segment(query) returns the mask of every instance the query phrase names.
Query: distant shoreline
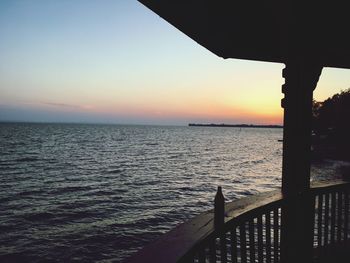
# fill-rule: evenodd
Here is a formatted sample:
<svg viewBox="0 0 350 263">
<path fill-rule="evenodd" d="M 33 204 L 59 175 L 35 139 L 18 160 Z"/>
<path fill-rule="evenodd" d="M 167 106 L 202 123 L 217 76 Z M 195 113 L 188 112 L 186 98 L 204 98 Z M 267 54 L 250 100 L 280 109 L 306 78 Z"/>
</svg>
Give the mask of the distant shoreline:
<svg viewBox="0 0 350 263">
<path fill-rule="evenodd" d="M 245 124 L 208 124 L 203 124 L 189 123 L 188 126 L 203 127 L 231 127 L 248 128 L 283 128 L 283 126 L 281 125 L 263 125 Z"/>
</svg>

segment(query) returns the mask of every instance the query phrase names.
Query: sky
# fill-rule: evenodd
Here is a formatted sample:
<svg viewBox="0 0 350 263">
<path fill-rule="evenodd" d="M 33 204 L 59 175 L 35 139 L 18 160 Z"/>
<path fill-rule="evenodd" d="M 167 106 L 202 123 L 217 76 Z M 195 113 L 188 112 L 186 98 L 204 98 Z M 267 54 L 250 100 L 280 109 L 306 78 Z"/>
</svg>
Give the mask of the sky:
<svg viewBox="0 0 350 263">
<path fill-rule="evenodd" d="M 276 124 L 282 124 L 283 111 L 280 106 L 282 96 L 281 87 L 284 81 L 281 75 L 283 64 L 220 58 L 201 46 L 135 0 L 94 0 L 0 0 L 0 121 L 71 122 L 177 125 L 185 125 L 190 122 Z M 348 70 L 325 68 L 314 95 L 315 100 L 321 101 L 334 94 L 350 87 L 350 75 Z"/>
</svg>

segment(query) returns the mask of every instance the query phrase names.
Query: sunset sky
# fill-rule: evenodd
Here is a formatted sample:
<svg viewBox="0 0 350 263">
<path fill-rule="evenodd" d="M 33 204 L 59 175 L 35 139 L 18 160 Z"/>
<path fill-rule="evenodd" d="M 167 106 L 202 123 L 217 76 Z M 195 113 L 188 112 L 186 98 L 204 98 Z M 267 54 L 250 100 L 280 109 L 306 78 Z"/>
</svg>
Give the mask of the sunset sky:
<svg viewBox="0 0 350 263">
<path fill-rule="evenodd" d="M 0 0 L 0 121 L 79 122 L 182 125 L 191 122 L 209 122 L 275 124 L 282 124 L 282 110 L 280 106 L 282 78 L 281 71 L 284 65 L 231 59 L 225 60 L 216 56 L 189 38 L 135 0 L 105 0 L 101 1 L 75 0 L 21 0 Z M 335 93 L 350 87 L 350 75 L 348 70 L 325 68 L 315 93 L 315 100 L 323 100 Z"/>
</svg>

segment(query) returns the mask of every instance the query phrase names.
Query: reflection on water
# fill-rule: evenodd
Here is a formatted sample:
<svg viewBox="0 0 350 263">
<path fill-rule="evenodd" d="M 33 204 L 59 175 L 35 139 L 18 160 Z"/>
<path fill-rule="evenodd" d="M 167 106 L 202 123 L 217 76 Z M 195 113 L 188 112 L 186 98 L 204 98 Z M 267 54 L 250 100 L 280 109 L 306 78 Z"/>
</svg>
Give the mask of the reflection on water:
<svg viewBox="0 0 350 263">
<path fill-rule="evenodd" d="M 178 224 L 203 211 L 211 208 L 217 185 L 221 185 L 227 201 L 275 188 L 280 184 L 282 144 L 278 141 L 282 136 L 282 129 L 186 127 L 44 124 L 0 124 L 0 259 L 64 261 L 68 260 L 93 261 L 108 259 L 119 261 Z"/>
</svg>

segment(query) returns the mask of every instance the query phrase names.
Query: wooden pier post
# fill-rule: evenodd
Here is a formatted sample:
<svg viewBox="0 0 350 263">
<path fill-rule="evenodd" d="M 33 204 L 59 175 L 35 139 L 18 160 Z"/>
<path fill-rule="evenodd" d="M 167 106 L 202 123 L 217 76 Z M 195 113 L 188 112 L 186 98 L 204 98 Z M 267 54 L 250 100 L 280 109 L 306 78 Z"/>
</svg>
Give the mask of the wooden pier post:
<svg viewBox="0 0 350 263">
<path fill-rule="evenodd" d="M 322 67 L 318 64 L 308 60 L 298 59 L 288 60 L 288 62 L 283 72 L 285 83 L 282 87 L 282 92 L 286 95 L 282 102 L 282 106 L 284 110 L 283 158 L 282 177 L 282 192 L 286 201 L 282 210 L 281 227 L 281 262 L 286 263 L 293 263 L 297 262 L 301 263 L 312 262 L 313 234 L 313 224 L 314 204 L 309 196 L 310 180 L 311 140 L 312 107 L 313 91 L 315 88 L 322 70 Z"/>
<path fill-rule="evenodd" d="M 220 186 L 218 186 L 217 192 L 214 201 L 214 225 L 216 229 L 220 228 L 223 224 L 224 226 L 225 207 L 225 202 L 224 197 L 222 191 L 222 187 Z"/>
</svg>

